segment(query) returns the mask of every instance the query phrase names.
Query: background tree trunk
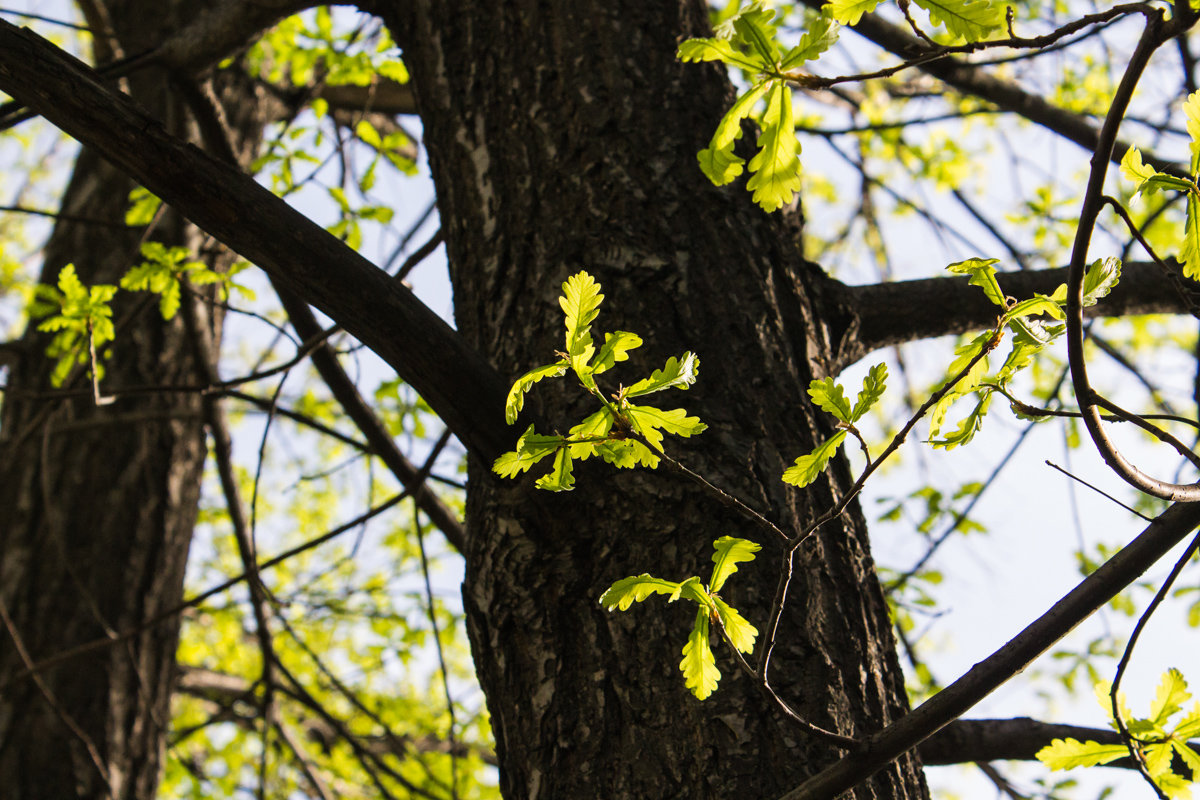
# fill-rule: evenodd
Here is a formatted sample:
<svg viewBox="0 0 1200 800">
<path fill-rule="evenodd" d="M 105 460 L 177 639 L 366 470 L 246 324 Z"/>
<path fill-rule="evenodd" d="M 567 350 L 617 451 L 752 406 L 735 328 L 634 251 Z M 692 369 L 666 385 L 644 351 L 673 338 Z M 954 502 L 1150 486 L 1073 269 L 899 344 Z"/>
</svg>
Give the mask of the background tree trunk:
<svg viewBox="0 0 1200 800">
<path fill-rule="evenodd" d="M 648 341 L 616 379 L 630 383 L 685 349 L 701 355 L 700 381 L 690 392 L 661 402 L 684 406 L 711 426 L 700 438 L 669 448 L 693 468 L 794 531 L 831 505 L 848 483 L 845 467 L 801 493 L 779 482 L 784 468 L 832 431 L 804 391 L 831 364 L 841 312 L 824 301 L 822 275 L 800 257 L 799 214 L 767 216 L 752 205 L 741 183 L 719 190 L 706 183 L 694 160 L 733 95 L 719 69 L 677 63 L 677 41 L 708 29 L 703 3 L 577 2 L 448 4 L 431 0 L 385 3 L 382 12 L 403 47 L 417 90 L 450 260 L 458 328 L 509 377 L 549 360 L 562 345 L 562 319 L 555 302 L 562 279 L 583 268 L 605 288 L 600 329 L 635 331 Z M 481 462 L 470 469 L 465 600 L 476 662 L 491 711 L 506 798 L 773 797 L 837 757 L 838 751 L 811 737 L 775 709 L 721 650 L 722 688 L 703 704 L 688 695 L 677 667 L 695 609 L 652 602 L 619 615 L 602 611 L 596 599 L 613 580 L 647 571 L 672 579 L 709 574 L 713 540 L 727 534 L 757 539 L 765 551 L 726 586 L 726 598 L 762 630 L 778 582 L 779 544 L 666 470 L 618 472 L 593 460 L 576 467 L 577 491 L 560 496 L 535 491 L 532 479 L 498 481 Z M 868 733 L 904 711 L 906 701 L 882 596 L 858 511 L 824 527 L 801 551 L 772 666 L 773 683 L 811 722 L 850 735 Z M 856 789 L 854 797 L 914 798 L 927 796 L 918 763 L 907 758 Z M 578 394 L 537 389 L 532 412 L 563 431 L 590 411 Z"/>
<path fill-rule="evenodd" d="M 26 657 L 35 662 L 113 633 L 137 628 L 179 602 L 207 447 L 201 418 L 202 400 L 195 392 L 153 392 L 123 397 L 97 408 L 82 373 L 69 384 L 71 396 L 47 395 L 54 361 L 44 356 L 49 337 L 30 326 L 19 363 L 9 373 L 0 437 L 0 598 L 14 626 L 0 630 L 0 781 L 6 799 L 153 798 L 160 778 L 163 738 L 169 719 L 178 619 L 148 627 L 140 635 L 41 672 L 36 682 L 24 674 Z M 65 213 L 94 222 L 59 221 L 47 246 L 41 282 L 54 285 L 62 266 L 72 262 L 84 284 L 115 283 L 138 261 L 143 238 L 204 249 L 210 265 L 227 266 L 231 257 L 168 210 L 148 231 L 123 227 L 131 182 L 94 154 L 81 152 L 61 207 Z M 125 295 L 114 307 L 117 336 L 106 364 L 105 386 L 163 386 L 201 382 L 204 372 L 196 363 L 195 341 L 180 315 L 164 323 L 153 297 Z M 195 4 L 178 0 L 110 0 L 91 9 L 107 9 L 107 19 L 88 19 L 95 30 L 111 24 L 114 38 L 96 37 L 99 61 L 146 51 L 196 12 Z M 238 157 L 245 164 L 256 152 L 268 107 L 227 72 L 211 83 Z M 176 82 L 161 70 L 149 68 L 122 85 L 174 134 L 200 141 Z M 199 331 L 212 348 L 219 339 L 220 313 L 198 303 Z"/>
</svg>

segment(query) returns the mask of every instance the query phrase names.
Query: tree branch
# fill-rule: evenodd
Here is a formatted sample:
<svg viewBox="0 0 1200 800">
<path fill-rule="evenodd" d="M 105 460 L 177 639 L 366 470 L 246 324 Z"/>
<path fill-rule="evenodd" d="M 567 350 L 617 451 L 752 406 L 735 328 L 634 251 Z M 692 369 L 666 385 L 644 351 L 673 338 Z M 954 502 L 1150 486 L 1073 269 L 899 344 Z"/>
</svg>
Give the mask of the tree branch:
<svg viewBox="0 0 1200 800">
<path fill-rule="evenodd" d="M 91 68 L 32 33 L 0 21 L 0 89 L 39 113 L 85 145 L 92 148 L 179 211 L 193 223 L 268 272 L 277 281 L 322 311 L 380 356 L 421 395 L 474 455 L 489 461 L 510 447 L 514 438 L 505 425 L 501 413 L 507 386 L 484 358 L 406 288 L 243 173 L 171 135 L 127 97 L 104 86 Z"/>
<path fill-rule="evenodd" d="M 1002 760 L 1035 760 L 1037 752 L 1054 740 L 1071 738 L 1081 741 L 1094 741 L 1102 744 L 1119 745 L 1123 744 L 1119 733 L 1111 729 L 1047 723 L 1026 717 L 1007 719 L 964 719 L 955 721 L 922 743 L 918 750 L 925 765 L 944 765 Z M 1131 758 L 1124 758 L 1104 765 L 1126 769 L 1137 769 Z M 1176 767 L 1182 775 L 1187 773 L 1180 758 Z M 1189 742 L 1192 749 L 1200 749 L 1200 742 Z"/>
<path fill-rule="evenodd" d="M 963 276 L 934 278 L 857 286 L 833 282 L 833 296 L 851 318 L 842 331 L 842 339 L 837 349 L 839 370 L 877 349 L 906 342 L 988 328 L 994 325 L 1000 310 Z M 1098 304 L 1085 310 L 1087 315 L 1096 317 L 1154 313 L 1190 313 L 1189 303 L 1158 266 L 1149 262 L 1131 262 L 1123 265 L 1121 279 L 1112 292 Z M 1022 300 L 1036 293 L 1049 294 L 1066 281 L 1067 268 L 998 273 L 997 280 L 1006 294 Z"/>
</svg>

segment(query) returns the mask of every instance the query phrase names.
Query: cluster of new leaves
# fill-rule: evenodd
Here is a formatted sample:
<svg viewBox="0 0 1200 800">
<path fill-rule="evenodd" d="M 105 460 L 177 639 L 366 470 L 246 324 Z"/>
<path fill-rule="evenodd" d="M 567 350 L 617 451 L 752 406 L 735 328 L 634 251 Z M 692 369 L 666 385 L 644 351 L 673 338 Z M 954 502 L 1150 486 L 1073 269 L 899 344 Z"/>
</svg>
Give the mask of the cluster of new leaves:
<svg viewBox="0 0 1200 800">
<path fill-rule="evenodd" d="M 734 144 L 742 135 L 742 121 L 753 114 L 759 102 L 765 99 L 766 109 L 758 120 L 761 130 L 758 142 L 758 151 L 748 164 L 752 176 L 747 185 L 757 203 L 767 211 L 774 211 L 791 202 L 800 185 L 800 144 L 795 134 L 795 125 L 789 81 L 801 75 L 799 68 L 806 62 L 816 58 L 837 41 L 839 27 L 829 15 L 819 16 L 796 46 L 786 50 L 779 44 L 773 10 L 761 8 L 761 3 L 752 3 L 717 28 L 715 37 L 690 39 L 680 45 L 677 56 L 684 62 L 718 61 L 744 71 L 750 83 L 720 122 L 708 148 L 697 154 L 701 169 L 716 186 L 728 184 L 743 172 L 744 159 L 734 154 Z"/>
<path fill-rule="evenodd" d="M 1183 242 L 1179 255 L 1185 277 L 1200 281 L 1200 99 L 1200 90 L 1189 95 L 1183 105 L 1187 131 L 1190 137 L 1190 177 L 1179 177 L 1157 171 L 1144 163 L 1140 151 L 1135 147 L 1130 147 L 1122 158 L 1121 169 L 1123 176 L 1137 184 L 1136 193 L 1148 196 L 1160 191 L 1183 191 L 1186 195 L 1186 218 Z"/>
<path fill-rule="evenodd" d="M 1146 772 L 1163 794 L 1173 798 L 1191 797 L 1191 782 L 1200 782 L 1200 754 L 1189 745 L 1189 740 L 1200 735 L 1200 701 L 1185 711 L 1184 706 L 1191 698 L 1186 681 L 1178 670 L 1170 669 L 1162 677 L 1147 718 L 1133 718 L 1129 713 L 1123 696 L 1118 695 L 1119 711 L 1132 741 L 1132 747 L 1145 766 Z M 1104 744 L 1093 741 L 1080 742 L 1074 739 L 1057 739 L 1037 753 L 1037 758 L 1053 770 L 1062 770 L 1107 764 L 1130 755 L 1130 748 L 1123 744 Z M 1112 715 L 1111 684 L 1101 681 L 1095 687 L 1098 700 L 1108 714 Z M 1183 764 L 1191 774 L 1190 780 L 1179 768 Z M 1181 713 L 1182 717 L 1172 723 L 1172 718 Z"/>
<path fill-rule="evenodd" d="M 742 136 L 742 121 L 754 117 L 760 129 L 757 154 L 749 162 L 750 179 L 747 184 L 755 202 L 769 212 L 791 203 L 801 184 L 800 142 L 796 136 L 792 100 L 792 84 L 806 85 L 812 78 L 802 67 L 808 61 L 816 60 L 838 40 L 840 25 L 857 25 L 863 14 L 874 10 L 882 0 L 834 0 L 813 18 L 806 33 L 790 48 L 779 42 L 775 11 L 764 7 L 760 0 L 744 7 L 716 28 L 714 37 L 689 39 L 680 45 L 677 56 L 684 62 L 718 61 L 741 71 L 749 85 L 721 120 L 707 148 L 697 153 L 701 169 L 716 186 L 727 185 L 742 173 L 745 160 L 733 152 L 736 141 Z M 932 24 L 944 27 L 952 41 L 982 41 L 1004 26 L 1006 5 L 988 0 L 915 0 L 916 4 L 927 11 Z M 759 102 L 765 102 L 765 110 L 755 117 Z M 908 0 L 901 0 L 901 7 L 907 10 Z"/>
<path fill-rule="evenodd" d="M 102 376 L 103 369 L 95 355 L 103 346 L 114 339 L 111 303 L 118 287 L 100 284 L 88 287 L 81 282 L 73 264 L 68 264 L 60 271 L 56 288 L 45 285 L 39 286 L 36 299 L 29 309 L 32 317 L 46 317 L 38 326 L 39 330 L 56 332 L 47 348 L 47 355 L 56 361 L 51 377 L 54 386 L 61 386 L 76 366 L 92 362 L 96 381 Z"/>
<path fill-rule="evenodd" d="M 822 473 L 849 433 L 861 438 L 854 424 L 868 412 L 882 396 L 886 387 L 887 369 L 885 364 L 881 363 L 870 368 L 853 407 L 849 404 L 845 389 L 831 377 L 811 381 L 808 393 L 816 405 L 836 418 L 839 430 L 808 454 L 797 458 L 794 465 L 783 472 L 782 481 L 800 487 L 808 486 Z"/>
<path fill-rule="evenodd" d="M 532 369 L 514 382 L 506 401 L 506 422 L 513 424 L 523 408 L 526 393 L 542 379 L 562 377 L 570 370 L 587 392 L 601 402 L 601 408 L 570 429 L 567 435 L 537 434 L 532 424 L 519 439 L 515 450 L 499 456 L 492 469 L 503 477 L 515 477 L 547 457 L 554 456 L 552 470 L 537 480 L 536 487 L 556 492 L 574 489 L 573 462 L 596 456 L 621 469 L 640 465 L 655 469 L 659 463 L 664 433 L 688 437 L 702 432 L 707 426 L 681 408 L 668 410 L 632 403 L 632 399 L 673 388 L 685 390 L 696 380 L 699 360 L 692 352 L 669 358 L 662 368 L 628 387 L 622 386 L 607 398 L 595 380 L 619 362 L 627 360 L 630 352 L 643 344 L 640 336 L 623 330 L 606 334 L 602 345 L 597 350 L 590 330 L 603 300 L 599 285 L 587 272 L 579 272 L 563 283 L 559 303 L 565 315 L 565 350 L 558 361 Z"/>
<path fill-rule="evenodd" d="M 233 277 L 250 266 L 247 262 L 237 262 L 225 273 L 214 271 L 202 262 L 186 260 L 189 254 L 188 249 L 181 247 L 168 247 L 158 242 L 146 242 L 141 247 L 141 253 L 145 261 L 129 270 L 120 282 L 120 288 L 132 291 L 147 291 L 159 295 L 159 310 L 164 320 L 171 320 L 178 311 L 181 299 L 182 279 L 197 285 L 217 284 L 223 301 L 232 288 L 252 299 L 253 291 L 235 283 Z"/>
<path fill-rule="evenodd" d="M 996 279 L 995 260 L 974 258 L 947 266 L 952 273 L 970 275 L 970 284 L 979 286 L 1000 311 L 995 327 L 966 340 L 956 348 L 954 360 L 948 368 L 949 375 L 957 375 L 973 363 L 969 371 L 934 406 L 930 415 L 930 439 L 933 446 L 950 449 L 968 443 L 979 430 L 995 392 L 1005 392 L 1013 378 L 1030 364 L 1041 351 L 1063 333 L 1066 327 L 1037 318 L 1046 317 L 1062 321 L 1067 297 L 1067 285 L 1060 285 L 1051 296 L 1038 295 L 1020 302 L 1005 296 Z M 1085 273 L 1083 289 L 1083 306 L 1092 306 L 1109 293 L 1119 280 L 1121 264 L 1119 259 L 1110 257 L 1094 262 Z M 956 402 L 971 393 L 976 396 L 976 404 L 953 431 L 944 430 L 947 413 Z M 1012 334 L 1011 350 L 998 370 L 991 374 L 988 354 L 998 346 L 1007 328 Z M 1013 403 L 1013 410 L 1020 416 L 1031 418 L 1026 408 Z"/>
<path fill-rule="evenodd" d="M 677 582 L 654 577 L 648 574 L 624 578 L 614 583 L 600 598 L 600 604 L 609 610 L 626 610 L 634 603 L 656 594 L 668 595 L 668 603 L 684 597 L 699 605 L 690 635 L 682 651 L 683 658 L 679 665 L 687 687 L 698 700 L 704 700 L 714 692 L 721 677 L 711 646 L 711 625 L 719 625 L 730 643 L 737 651 L 747 654 L 752 653 L 758 630 L 722 599 L 718 594 L 730 576 L 737 571 L 739 563 L 752 561 L 761 546 L 748 540 L 725 536 L 714 541 L 713 568 L 707 586 L 696 576 Z"/>
</svg>

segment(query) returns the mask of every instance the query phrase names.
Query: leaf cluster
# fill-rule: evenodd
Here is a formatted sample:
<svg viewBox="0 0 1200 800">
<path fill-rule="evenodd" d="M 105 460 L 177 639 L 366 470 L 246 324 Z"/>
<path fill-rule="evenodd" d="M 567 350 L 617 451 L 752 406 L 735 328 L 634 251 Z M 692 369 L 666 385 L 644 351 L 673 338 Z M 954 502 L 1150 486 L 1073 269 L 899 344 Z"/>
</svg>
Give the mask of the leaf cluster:
<svg viewBox="0 0 1200 800">
<path fill-rule="evenodd" d="M 844 388 L 831 377 L 812 381 L 807 392 L 815 404 L 838 420 L 838 430 L 811 452 L 796 459 L 795 463 L 783 473 L 782 481 L 800 488 L 809 485 L 822 473 L 849 433 L 859 434 L 854 425 L 872 409 L 882 396 L 886 388 L 887 370 L 886 364 L 881 363 L 870 367 L 852 408 L 849 402 Z"/>
<path fill-rule="evenodd" d="M 947 370 L 949 376 L 957 375 L 973 363 L 967 374 L 933 406 L 930 416 L 930 441 L 936 447 L 951 449 L 969 442 L 981 428 L 995 393 L 1005 391 L 1015 376 L 1030 365 L 1037 355 L 1064 333 L 1065 326 L 1048 320 L 1063 320 L 1067 294 L 1066 284 L 1060 285 L 1051 296 L 1039 295 L 1021 301 L 1005 296 L 996 279 L 995 259 L 973 258 L 947 266 L 950 272 L 969 276 L 970 285 L 980 286 L 986 297 L 1000 309 L 995 327 L 962 342 L 955 350 L 955 358 Z M 1121 260 L 1110 257 L 1095 261 L 1085 272 L 1083 291 L 1083 306 L 1091 306 L 1107 295 L 1120 279 Z M 976 404 L 953 430 L 946 430 L 946 416 L 953 405 L 968 395 L 975 395 Z M 1011 349 L 995 373 L 990 370 L 989 354 L 998 347 L 1006 332 L 1011 333 Z M 1030 419 L 1024 407 L 1012 405 L 1014 413 Z"/>
<path fill-rule="evenodd" d="M 1189 745 L 1189 741 L 1200 735 L 1200 702 L 1194 703 L 1185 711 L 1184 706 L 1192 698 L 1183 675 L 1176 669 L 1169 669 L 1162 676 L 1148 715 L 1143 718 L 1134 718 L 1130 714 L 1123 697 L 1118 697 L 1119 712 L 1131 737 L 1131 746 L 1143 763 L 1149 776 L 1163 793 L 1172 798 L 1191 797 L 1191 783 L 1200 781 L 1200 754 Z M 1037 758 L 1054 771 L 1106 764 L 1130 755 L 1130 749 L 1123 744 L 1106 744 L 1069 738 L 1055 740 L 1037 753 Z M 1107 714 L 1112 715 L 1111 686 L 1107 681 L 1095 685 L 1097 698 Z M 1187 767 L 1190 777 L 1175 770 L 1176 757 Z"/>
<path fill-rule="evenodd" d="M 38 325 L 40 331 L 55 332 L 47 349 L 47 356 L 56 361 L 51 375 L 52 385 L 60 387 L 76 366 L 90 363 L 93 354 L 101 351 L 104 345 L 114 339 L 111 302 L 117 291 L 117 286 L 98 284 L 87 288 L 79 278 L 73 264 L 68 264 L 60 270 L 56 287 L 39 286 L 37 302 L 30 307 L 31 316 L 46 316 Z M 102 363 L 94 363 L 95 377 L 98 381 L 103 375 Z"/>
<path fill-rule="evenodd" d="M 669 389 L 685 390 L 697 380 L 699 358 L 691 352 L 669 358 L 661 369 L 627 387 L 622 386 L 607 398 L 596 380 L 644 343 L 638 335 L 624 331 L 608 332 L 598 349 L 590 331 L 604 297 L 599 284 L 586 272 L 578 272 L 563 283 L 559 304 L 565 316 L 565 348 L 557 361 L 531 369 L 515 381 L 506 399 L 505 415 L 507 423 L 514 424 L 524 407 L 525 396 L 536 383 L 548 378 L 559 378 L 571 372 L 588 393 L 598 400 L 601 407 L 563 434 L 538 434 L 531 424 L 520 438 L 515 449 L 498 457 L 492 470 L 502 477 L 515 477 L 546 458 L 553 457 L 551 470 L 536 481 L 537 488 L 553 491 L 571 491 L 574 487 L 573 462 L 597 456 L 619 468 L 658 467 L 665 433 L 690 438 L 708 427 L 681 408 L 665 410 L 631 400 Z"/>
<path fill-rule="evenodd" d="M 682 597 L 697 603 L 698 610 L 679 665 L 687 687 L 697 699 L 704 700 L 715 691 L 721 676 L 711 648 L 711 625 L 719 625 L 729 642 L 737 651 L 747 654 L 752 653 L 758 630 L 720 597 L 719 592 L 741 563 L 752 561 L 761 546 L 746 539 L 724 536 L 714 542 L 713 567 L 708 583 L 704 584 L 699 577 L 694 576 L 679 582 L 671 581 L 644 574 L 618 580 L 600 596 L 600 604 L 610 611 L 617 609 L 625 611 L 635 602 L 640 602 L 653 595 L 666 595 L 670 603 Z"/>
<path fill-rule="evenodd" d="M 186 260 L 190 252 L 184 247 L 167 247 L 161 243 L 150 241 L 141 245 L 141 253 L 145 261 L 131 268 L 120 281 L 120 288 L 132 291 L 146 291 L 159 295 L 159 311 L 164 320 L 174 319 L 180 305 L 182 280 L 198 285 L 217 285 L 222 300 L 227 298 L 232 289 L 253 299 L 253 291 L 235 282 L 234 278 L 236 274 L 248 268 L 248 262 L 239 262 L 223 273 L 215 271 L 202 262 Z"/>
<path fill-rule="evenodd" d="M 749 88 L 741 94 L 720 122 L 707 148 L 697 155 L 701 169 L 716 186 L 727 185 L 742 173 L 745 160 L 734 154 L 734 145 L 742 134 L 742 122 L 752 116 L 760 101 L 765 101 L 765 110 L 758 119 L 761 130 L 756 154 L 749 163 L 751 177 L 746 187 L 753 192 L 753 198 L 764 210 L 773 211 L 791 203 L 801 183 L 800 144 L 796 136 L 790 81 L 802 76 L 800 69 L 805 62 L 815 59 L 837 41 L 839 26 L 828 13 L 817 17 L 796 45 L 786 50 L 778 41 L 774 11 L 756 2 L 745 7 L 718 27 L 714 37 L 689 39 L 680 45 L 677 56 L 684 62 L 720 62 L 741 70 L 750 82 Z"/>
</svg>

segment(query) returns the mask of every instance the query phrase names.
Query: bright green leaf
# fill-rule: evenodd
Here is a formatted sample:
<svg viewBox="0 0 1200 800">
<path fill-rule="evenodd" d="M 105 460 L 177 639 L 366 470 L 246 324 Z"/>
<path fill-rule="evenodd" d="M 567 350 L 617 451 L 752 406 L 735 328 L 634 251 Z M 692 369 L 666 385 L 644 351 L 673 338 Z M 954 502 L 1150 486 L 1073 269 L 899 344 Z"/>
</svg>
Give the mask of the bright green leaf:
<svg viewBox="0 0 1200 800">
<path fill-rule="evenodd" d="M 720 675 L 715 663 L 715 658 L 711 650 L 709 638 L 709 622 L 707 610 L 702 607 L 698 612 L 694 626 L 687 643 L 683 649 L 683 658 L 679 666 L 685 677 L 685 684 L 698 700 L 703 700 L 710 696 L 717 687 Z"/>
<path fill-rule="evenodd" d="M 753 87 L 739 98 L 721 120 L 711 140 L 708 148 L 699 152 L 697 156 L 701 169 L 714 185 L 721 186 L 729 183 L 742 173 L 744 160 L 733 153 L 734 142 L 742 135 L 741 121 L 750 116 L 758 102 L 771 86 L 771 81 L 765 81 Z"/>
<path fill-rule="evenodd" d="M 847 431 L 842 430 L 837 432 L 808 455 L 797 458 L 793 466 L 788 468 L 783 474 L 782 478 L 784 482 L 800 487 L 808 486 L 820 475 L 847 435 Z"/>
<path fill-rule="evenodd" d="M 882 0 L 834 0 L 826 4 L 822 9 L 828 9 L 836 21 L 844 25 L 857 25 L 863 14 L 873 12 Z"/>
<path fill-rule="evenodd" d="M 1037 759 L 1053 770 L 1061 770 L 1105 764 L 1129 755 L 1128 749 L 1122 744 L 1102 744 L 1095 742 L 1081 742 L 1072 738 L 1054 740 L 1036 754 Z"/>
<path fill-rule="evenodd" d="M 807 392 L 816 405 L 842 422 L 851 422 L 852 414 L 850 406 L 843 387 L 837 383 L 831 376 L 823 379 L 815 379 L 811 382 Z"/>
<path fill-rule="evenodd" d="M 981 287 L 989 300 L 994 304 L 1002 308 L 1007 308 L 1006 298 L 995 278 L 996 270 L 990 265 L 998 263 L 998 259 L 990 259 L 972 258 L 948 265 L 946 269 L 953 273 L 970 275 L 969 284 Z"/>
<path fill-rule="evenodd" d="M 605 406 L 587 417 L 580 423 L 570 429 L 569 433 L 572 440 L 589 439 L 602 439 L 607 437 L 613 426 L 614 418 L 610 406 Z M 588 444 L 571 444 L 571 454 L 574 458 L 585 460 L 592 455 L 601 451 L 596 446 L 600 443 Z"/>
<path fill-rule="evenodd" d="M 775 13 L 773 9 L 765 8 L 758 1 L 745 7 L 727 21 L 736 34 L 739 41 L 752 50 L 767 64 L 777 63 L 779 55 L 776 40 L 776 24 L 773 19 Z"/>
<path fill-rule="evenodd" d="M 590 326 L 595 319 L 604 297 L 600 292 L 600 285 L 586 272 L 582 271 L 568 278 L 562 285 L 562 295 L 558 301 L 565 314 L 566 338 L 566 351 L 571 360 L 571 366 L 577 370 L 582 369 L 590 358 L 592 343 Z"/>
<path fill-rule="evenodd" d="M 950 450 L 970 442 L 981 428 L 983 419 L 987 412 L 994 394 L 992 391 L 984 390 L 981 394 L 979 401 L 969 414 L 963 419 L 955 430 L 941 439 L 931 439 L 930 444 L 935 447 Z"/>
<path fill-rule="evenodd" d="M 915 0 L 916 4 L 928 11 L 931 21 L 935 24 L 944 25 L 953 36 L 969 41 L 980 41 L 993 31 L 1002 27 L 1005 18 L 1004 3 L 994 3 L 989 0 Z"/>
<path fill-rule="evenodd" d="M 523 408 L 525 395 L 534 384 L 547 377 L 559 377 L 565 374 L 569 366 L 568 361 L 561 361 L 553 364 L 539 366 L 521 376 L 512 386 L 506 399 L 505 408 L 505 417 L 507 424 L 513 424 Z"/>
<path fill-rule="evenodd" d="M 864 379 L 862 388 L 857 397 L 855 405 L 850 415 L 849 422 L 854 423 L 861 419 L 874 405 L 882 396 L 886 388 L 887 368 L 886 363 L 880 363 L 871 367 Z"/>
<path fill-rule="evenodd" d="M 651 595 L 658 594 L 668 595 L 669 602 L 673 602 L 679 598 L 682 585 L 677 582 L 668 581 L 645 574 L 624 578 L 613 583 L 611 587 L 603 593 L 599 600 L 600 604 L 610 611 L 617 609 L 625 611 L 635 602 L 641 602 Z"/>
<path fill-rule="evenodd" d="M 662 435 L 659 430 L 684 437 L 689 437 L 703 432 L 708 427 L 696 417 L 688 416 L 684 409 L 662 410 L 654 407 L 630 405 L 623 409 L 635 429 L 656 447 L 661 447 Z"/>
<path fill-rule="evenodd" d="M 1192 158 L 1192 163 L 1190 172 L 1194 175 L 1199 171 L 1198 162 L 1200 162 L 1200 90 L 1190 94 L 1185 101 L 1182 108 L 1186 119 L 1186 126 L 1190 139 L 1190 150 Z"/>
<path fill-rule="evenodd" d="M 761 72 L 769 69 L 770 65 L 754 54 L 744 54 L 735 49 L 730 41 L 718 38 L 697 38 L 687 40 L 679 45 L 677 56 L 683 62 L 719 61 L 752 72 Z"/>
<path fill-rule="evenodd" d="M 1017 303 L 1004 314 L 1004 320 L 1006 324 L 1013 320 L 1031 316 L 1046 315 L 1061 320 L 1064 316 L 1061 306 L 1050 298 L 1043 295 L 1035 295 L 1034 297 Z"/>
<path fill-rule="evenodd" d="M 755 641 L 759 631 L 742 616 L 737 610 L 730 606 L 722 599 L 714 596 L 712 601 L 725 632 L 736 649 L 740 652 L 748 654 L 753 651 Z"/>
<path fill-rule="evenodd" d="M 605 343 L 599 350 L 592 365 L 592 374 L 597 375 L 609 370 L 615 363 L 627 360 L 629 352 L 641 346 L 644 342 L 638 335 L 623 331 L 617 331 L 605 335 Z"/>
<path fill-rule="evenodd" d="M 537 488 L 549 491 L 570 491 L 574 489 L 573 460 L 570 447 L 561 447 L 555 453 L 555 459 L 551 471 L 534 482 Z"/>
<path fill-rule="evenodd" d="M 755 554 L 761 550 L 761 546 L 749 540 L 727 536 L 723 536 L 714 542 L 714 554 L 712 558 L 714 565 L 709 584 L 710 590 L 714 592 L 720 591 L 729 577 L 737 571 L 737 564 L 754 560 Z"/>
<path fill-rule="evenodd" d="M 791 89 L 783 82 L 773 81 L 767 101 L 767 108 L 762 119 L 763 130 L 759 138 L 759 152 L 750 160 L 749 169 L 753 174 L 746 188 L 753 191 L 752 199 L 768 212 L 776 210 L 792 201 L 801 184 L 799 155 L 800 145 L 795 133 Z"/>
<path fill-rule="evenodd" d="M 565 437 L 541 435 L 535 433 L 531 424 L 524 434 L 519 439 L 515 450 L 503 454 L 493 463 L 493 471 L 502 477 L 511 478 L 529 469 L 540 460 L 554 453 L 565 444 Z"/>
<path fill-rule="evenodd" d="M 1180 671 L 1174 668 L 1170 668 L 1161 677 L 1150 712 L 1150 720 L 1154 725 L 1165 726 L 1168 718 L 1181 710 L 1183 706 L 1191 697 L 1186 681 Z"/>
<path fill-rule="evenodd" d="M 1180 259 L 1183 263 L 1183 275 L 1193 280 L 1200 280 L 1200 203 L 1195 192 L 1189 192 L 1187 199 L 1186 218 L 1184 236 L 1184 242 L 1180 255 Z"/>
<path fill-rule="evenodd" d="M 831 15 L 827 5 L 819 17 L 815 18 L 810 28 L 801 38 L 797 45 L 784 56 L 779 66 L 780 71 L 787 71 L 798 67 L 804 62 L 815 59 L 835 44 L 839 36 L 840 27 Z"/>
<path fill-rule="evenodd" d="M 685 390 L 697 380 L 699 357 L 688 351 L 681 358 L 670 357 L 662 369 L 654 371 L 650 377 L 637 382 L 623 393 L 625 397 L 637 397 L 671 388 Z"/>
</svg>

